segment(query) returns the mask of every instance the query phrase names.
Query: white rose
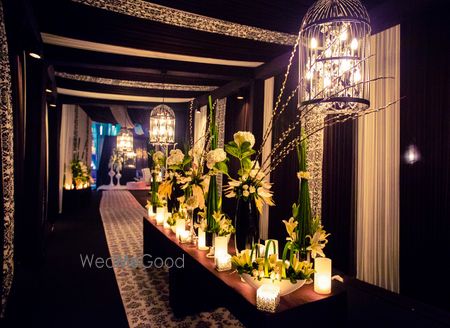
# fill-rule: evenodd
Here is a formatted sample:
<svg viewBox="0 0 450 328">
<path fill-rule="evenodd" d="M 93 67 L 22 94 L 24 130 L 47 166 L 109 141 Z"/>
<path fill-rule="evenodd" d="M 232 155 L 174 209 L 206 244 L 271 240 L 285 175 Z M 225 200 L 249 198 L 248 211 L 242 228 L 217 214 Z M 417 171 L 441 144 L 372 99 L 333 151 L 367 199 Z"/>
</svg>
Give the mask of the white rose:
<svg viewBox="0 0 450 328">
<path fill-rule="evenodd" d="M 244 190 L 243 192 L 243 196 L 246 197 L 248 197 L 250 193 L 249 192 L 248 190 Z"/>
<path fill-rule="evenodd" d="M 233 136 L 234 141 L 239 147 L 245 142 L 249 142 L 250 144 L 250 148 L 252 148 L 253 147 L 255 143 L 255 139 L 254 135 L 250 132 L 244 131 L 237 131 Z"/>
</svg>

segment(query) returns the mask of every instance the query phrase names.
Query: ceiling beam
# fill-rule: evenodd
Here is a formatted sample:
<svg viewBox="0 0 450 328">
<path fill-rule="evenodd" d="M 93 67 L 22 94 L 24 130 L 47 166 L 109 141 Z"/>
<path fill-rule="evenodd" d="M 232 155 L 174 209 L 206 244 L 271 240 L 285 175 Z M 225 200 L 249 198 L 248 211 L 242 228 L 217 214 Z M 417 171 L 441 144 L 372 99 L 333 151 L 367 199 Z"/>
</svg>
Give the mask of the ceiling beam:
<svg viewBox="0 0 450 328">
<path fill-rule="evenodd" d="M 242 88 L 246 87 L 250 84 L 252 80 L 248 79 L 249 80 L 234 81 L 230 82 L 223 86 L 209 93 L 196 98 L 194 102 L 198 107 L 206 105 L 208 102 L 208 96 L 211 95 L 213 101 L 217 99 L 220 99 L 226 97 Z"/>
</svg>

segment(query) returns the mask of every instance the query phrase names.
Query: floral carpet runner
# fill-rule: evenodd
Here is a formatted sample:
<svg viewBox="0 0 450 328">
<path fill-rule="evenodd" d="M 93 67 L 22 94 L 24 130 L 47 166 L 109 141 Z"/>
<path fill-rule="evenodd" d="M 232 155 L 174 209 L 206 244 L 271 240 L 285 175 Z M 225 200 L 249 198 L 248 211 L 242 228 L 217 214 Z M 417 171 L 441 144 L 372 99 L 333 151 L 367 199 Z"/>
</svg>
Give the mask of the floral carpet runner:
<svg viewBox="0 0 450 328">
<path fill-rule="evenodd" d="M 141 266 L 133 267 L 134 259 L 142 259 L 143 253 L 142 218 L 147 215 L 146 211 L 137 201 L 129 191 L 103 191 L 100 207 L 100 211 L 110 254 L 112 259 L 120 259 L 122 263 L 127 255 L 128 259 L 128 266 L 115 265 L 114 270 L 130 328 L 140 327 L 242 327 L 241 323 L 225 308 L 219 308 L 212 312 L 206 312 L 180 319 L 175 318 L 169 305 L 169 296 L 168 273 L 167 269 L 145 268 Z"/>
</svg>

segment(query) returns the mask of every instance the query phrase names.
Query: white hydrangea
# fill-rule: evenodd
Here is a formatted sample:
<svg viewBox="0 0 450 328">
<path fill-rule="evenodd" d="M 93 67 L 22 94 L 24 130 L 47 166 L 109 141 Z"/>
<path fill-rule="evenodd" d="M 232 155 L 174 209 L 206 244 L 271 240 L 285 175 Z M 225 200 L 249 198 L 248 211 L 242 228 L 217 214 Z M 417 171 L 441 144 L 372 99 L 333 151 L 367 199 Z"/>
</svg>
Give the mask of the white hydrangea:
<svg viewBox="0 0 450 328">
<path fill-rule="evenodd" d="M 249 142 L 250 144 L 250 148 L 252 148 L 253 147 L 255 143 L 255 139 L 254 135 L 250 132 L 246 131 L 237 131 L 233 136 L 234 141 L 239 147 L 245 142 Z"/>
<path fill-rule="evenodd" d="M 167 159 L 167 165 L 170 166 L 174 165 L 178 165 L 182 163 L 184 159 L 184 155 L 182 151 L 178 149 L 173 149 L 175 150 L 171 150 L 170 153 L 169 157 Z"/>
<path fill-rule="evenodd" d="M 212 169 L 216 163 L 218 163 L 224 161 L 226 158 L 226 152 L 221 148 L 217 148 L 217 149 L 209 151 L 206 157 L 207 163 L 207 167 L 210 169 Z"/>
</svg>

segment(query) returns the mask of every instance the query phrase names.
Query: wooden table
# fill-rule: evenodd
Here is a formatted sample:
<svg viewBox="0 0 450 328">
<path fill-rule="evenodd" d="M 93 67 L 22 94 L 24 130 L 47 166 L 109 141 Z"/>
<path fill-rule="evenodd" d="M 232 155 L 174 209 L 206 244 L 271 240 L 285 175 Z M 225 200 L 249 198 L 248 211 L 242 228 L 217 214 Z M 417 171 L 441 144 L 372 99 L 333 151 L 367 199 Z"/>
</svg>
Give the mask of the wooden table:
<svg viewBox="0 0 450 328">
<path fill-rule="evenodd" d="M 184 268 L 173 267 L 169 269 L 169 276 L 170 304 L 175 315 L 180 317 L 205 311 L 210 311 L 218 307 L 225 307 L 243 323 L 248 327 L 255 327 L 302 326 L 313 323 L 314 327 L 330 326 L 344 326 L 347 320 L 346 293 L 342 284 L 338 282 L 333 282 L 332 295 L 319 295 L 313 291 L 313 284 L 307 285 L 288 295 L 282 297 L 276 313 L 270 313 L 262 312 L 256 309 L 256 290 L 241 280 L 238 274 L 231 271 L 225 272 L 219 272 L 215 269 L 213 259 L 206 258 L 206 251 L 200 251 L 196 247 L 179 243 L 173 233 L 152 221 L 144 217 L 143 222 L 143 230 L 144 254 L 151 255 L 153 260 L 157 257 L 165 258 L 169 257 L 176 258 L 184 256 Z"/>
</svg>

